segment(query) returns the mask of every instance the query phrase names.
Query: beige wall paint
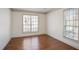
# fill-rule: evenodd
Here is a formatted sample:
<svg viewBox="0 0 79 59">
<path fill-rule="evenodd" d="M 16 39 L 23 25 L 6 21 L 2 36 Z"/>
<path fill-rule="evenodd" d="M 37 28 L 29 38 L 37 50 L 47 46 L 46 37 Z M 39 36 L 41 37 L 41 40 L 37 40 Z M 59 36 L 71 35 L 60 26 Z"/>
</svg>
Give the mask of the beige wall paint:
<svg viewBox="0 0 79 59">
<path fill-rule="evenodd" d="M 11 13 L 10 9 L 6 8 L 0 8 L 0 51 L 2 48 L 3 50 L 5 46 L 6 46 L 10 39 L 10 23 L 11 17 Z"/>
<path fill-rule="evenodd" d="M 74 47 L 79 49 L 79 41 L 77 39 L 77 41 L 64 38 L 63 35 L 63 10 L 65 9 L 61 9 L 54 12 L 51 12 L 47 14 L 47 34 L 58 39 L 59 40 L 64 42 Z"/>
<path fill-rule="evenodd" d="M 44 18 L 46 18 L 45 14 L 38 13 L 34 13 L 24 12 L 16 11 L 12 11 L 12 16 L 11 25 L 12 23 L 11 28 L 11 35 L 12 37 L 25 36 L 32 35 L 45 34 L 46 32 L 46 19 Z M 38 15 L 39 17 L 39 31 L 36 33 L 23 33 L 22 28 L 22 16 L 26 14 L 27 15 Z"/>
</svg>

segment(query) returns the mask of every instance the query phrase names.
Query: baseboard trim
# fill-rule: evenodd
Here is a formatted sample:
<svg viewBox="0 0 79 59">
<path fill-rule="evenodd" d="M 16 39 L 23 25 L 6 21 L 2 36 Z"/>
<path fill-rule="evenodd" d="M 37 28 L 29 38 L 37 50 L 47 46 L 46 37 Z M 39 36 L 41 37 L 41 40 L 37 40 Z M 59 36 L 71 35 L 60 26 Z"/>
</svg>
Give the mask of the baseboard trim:
<svg viewBox="0 0 79 59">
<path fill-rule="evenodd" d="M 37 34 L 39 35 L 35 35 L 23 36 L 13 37 L 10 39 L 21 38 L 31 37 L 35 36 L 46 35 L 48 34 Z"/>
</svg>

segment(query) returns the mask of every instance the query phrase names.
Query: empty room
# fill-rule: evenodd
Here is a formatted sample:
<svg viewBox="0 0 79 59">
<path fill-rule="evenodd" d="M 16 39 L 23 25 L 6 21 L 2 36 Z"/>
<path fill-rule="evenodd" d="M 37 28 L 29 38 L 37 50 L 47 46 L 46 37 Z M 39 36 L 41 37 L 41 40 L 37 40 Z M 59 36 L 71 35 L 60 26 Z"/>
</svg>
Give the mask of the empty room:
<svg viewBox="0 0 79 59">
<path fill-rule="evenodd" d="M 77 8 L 0 8 L 0 50 L 78 50 L 79 48 L 79 9 Z"/>
</svg>

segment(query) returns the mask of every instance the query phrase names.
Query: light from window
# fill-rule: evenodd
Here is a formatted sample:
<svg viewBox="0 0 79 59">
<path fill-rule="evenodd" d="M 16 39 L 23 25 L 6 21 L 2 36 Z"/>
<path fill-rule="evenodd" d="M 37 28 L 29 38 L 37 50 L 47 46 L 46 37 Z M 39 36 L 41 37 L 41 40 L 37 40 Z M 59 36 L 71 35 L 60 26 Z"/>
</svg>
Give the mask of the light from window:
<svg viewBox="0 0 79 59">
<path fill-rule="evenodd" d="M 75 40 L 78 40 L 78 25 L 79 27 L 78 22 L 79 22 L 78 15 L 78 9 L 76 8 L 71 8 L 64 11 L 64 36 L 67 38 Z"/>
<path fill-rule="evenodd" d="M 38 16 L 27 15 L 23 15 L 23 32 L 37 32 L 38 30 Z"/>
</svg>

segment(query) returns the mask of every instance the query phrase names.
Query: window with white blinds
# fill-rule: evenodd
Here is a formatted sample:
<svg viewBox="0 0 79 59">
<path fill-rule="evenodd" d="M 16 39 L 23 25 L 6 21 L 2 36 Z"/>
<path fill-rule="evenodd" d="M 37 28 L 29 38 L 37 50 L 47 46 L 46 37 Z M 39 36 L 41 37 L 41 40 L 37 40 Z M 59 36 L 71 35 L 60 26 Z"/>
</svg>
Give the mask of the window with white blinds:
<svg viewBox="0 0 79 59">
<path fill-rule="evenodd" d="M 38 32 L 38 16 L 28 15 L 23 15 L 23 32 Z"/>
<path fill-rule="evenodd" d="M 78 13 L 78 9 L 76 8 L 69 8 L 71 9 L 66 9 L 64 12 L 64 36 L 67 38 L 75 40 L 78 40 L 78 32 L 79 22 Z"/>
</svg>

